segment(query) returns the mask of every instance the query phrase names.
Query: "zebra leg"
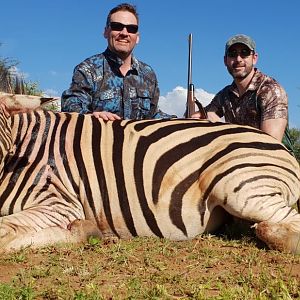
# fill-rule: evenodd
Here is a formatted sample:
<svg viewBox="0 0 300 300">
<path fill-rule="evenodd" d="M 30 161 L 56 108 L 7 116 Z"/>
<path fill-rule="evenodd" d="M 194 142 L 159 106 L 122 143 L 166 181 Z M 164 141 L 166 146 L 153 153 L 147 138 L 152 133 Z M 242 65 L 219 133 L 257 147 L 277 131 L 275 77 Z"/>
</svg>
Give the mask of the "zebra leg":
<svg viewBox="0 0 300 300">
<path fill-rule="evenodd" d="M 269 248 L 281 251 L 286 251 L 291 253 L 300 254 L 300 214 L 294 209 L 290 207 L 286 206 L 283 207 L 281 201 L 281 206 L 279 206 L 273 216 L 271 216 L 265 220 L 255 225 L 256 233 L 257 236 L 268 245 Z"/>
<path fill-rule="evenodd" d="M 62 218 L 61 219 L 60 224 L 56 218 L 55 222 L 51 222 L 50 217 L 42 213 L 31 208 L 30 212 L 24 211 L 11 215 L 0 218 L 0 252 L 7 252 L 22 249 L 20 248 L 29 247 L 36 248 L 57 243 L 78 243 L 87 241 L 90 236 L 102 237 L 101 231 L 97 227 L 95 223 L 89 220 L 76 219 L 71 222 Z"/>
<path fill-rule="evenodd" d="M 257 223 L 255 226 L 257 236 L 270 247 L 268 248 L 299 254 L 300 252 L 300 214 L 294 209 L 288 206 L 287 202 L 278 194 L 265 196 L 261 195 L 254 198 L 248 197 L 247 200 L 241 195 L 233 200 L 227 199 L 228 201 L 223 207 L 231 214 L 240 218 L 249 220 Z"/>
<path fill-rule="evenodd" d="M 286 251 L 291 253 L 300 254 L 300 231 L 296 231 L 293 224 L 285 223 L 275 223 L 264 221 L 256 225 L 256 233 L 259 238 L 267 244 L 270 249 L 274 249 L 282 251 Z"/>
</svg>

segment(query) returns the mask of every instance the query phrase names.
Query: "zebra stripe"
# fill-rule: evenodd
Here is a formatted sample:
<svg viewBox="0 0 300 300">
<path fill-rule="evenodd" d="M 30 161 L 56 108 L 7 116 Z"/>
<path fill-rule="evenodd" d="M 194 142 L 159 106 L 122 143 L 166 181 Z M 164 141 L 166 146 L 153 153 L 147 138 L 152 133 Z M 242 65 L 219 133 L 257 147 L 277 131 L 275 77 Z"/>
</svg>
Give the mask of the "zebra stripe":
<svg viewBox="0 0 300 300">
<path fill-rule="evenodd" d="M 175 239 L 187 239 L 220 226 L 221 219 L 214 218 L 214 209 L 219 206 L 236 216 L 261 223 L 274 221 L 293 225 L 293 232 L 300 233 L 300 216 L 288 207 L 296 202 L 300 194 L 300 173 L 298 163 L 280 143 L 257 129 L 236 125 L 195 120 L 154 120 L 105 122 L 88 115 L 50 112 L 39 110 L 8 116 L 4 108 L 0 114 L 0 140 L 2 175 L 0 179 L 1 192 L 0 197 L 0 236 L 4 249 L 17 248 L 32 242 L 37 246 L 56 241 L 79 241 L 92 232 L 124 238 L 136 236 L 154 236 Z M 268 244 L 265 232 L 260 229 L 260 234 Z M 290 251 L 298 251 L 293 242 Z M 11 241 L 11 229 L 16 238 Z M 274 239 L 271 235 L 271 245 Z"/>
</svg>

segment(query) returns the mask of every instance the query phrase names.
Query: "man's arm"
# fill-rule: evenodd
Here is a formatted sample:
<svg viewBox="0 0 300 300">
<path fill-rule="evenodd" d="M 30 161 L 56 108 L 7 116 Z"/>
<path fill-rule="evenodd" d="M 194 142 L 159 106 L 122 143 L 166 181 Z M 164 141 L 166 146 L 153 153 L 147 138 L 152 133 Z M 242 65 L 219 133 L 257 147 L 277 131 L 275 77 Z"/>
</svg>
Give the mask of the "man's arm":
<svg viewBox="0 0 300 300">
<path fill-rule="evenodd" d="M 83 114 L 87 113 L 91 113 L 92 93 L 92 77 L 83 64 L 79 64 L 74 70 L 71 84 L 69 89 L 65 90 L 62 95 L 61 99 L 62 111 L 65 112 L 77 112 Z"/>
<path fill-rule="evenodd" d="M 208 111 L 207 114 L 207 119 L 212 122 L 221 122 L 221 118 L 214 112 L 212 112 Z M 197 119 L 205 119 L 205 117 L 198 111 L 194 113 L 191 117 Z"/>
<path fill-rule="evenodd" d="M 158 108 L 159 99 L 160 91 L 159 89 L 157 79 L 155 84 L 154 91 L 154 95 L 151 101 L 151 109 L 150 107 L 151 113 L 151 118 L 154 119 L 162 119 L 177 118 L 177 116 L 175 115 L 171 115 L 164 112 L 159 109 Z M 155 77 L 156 79 L 156 76 Z"/>
<path fill-rule="evenodd" d="M 223 117 L 223 112 L 220 103 L 221 92 L 220 92 L 215 95 L 215 96 L 211 101 L 204 109 L 206 111 L 207 115 L 207 119 L 213 122 L 219 122 L 221 121 L 221 117 Z M 198 118 L 202 119 L 205 117 L 198 111 L 192 115 L 192 118 Z"/>
<path fill-rule="evenodd" d="M 262 120 L 261 121 L 260 130 L 264 131 L 278 140 L 282 141 L 287 124 L 288 114 L 288 98 L 286 93 L 282 86 L 277 82 L 273 79 L 269 79 L 262 87 L 260 93 L 257 98 L 260 105 Z"/>
<path fill-rule="evenodd" d="M 262 121 L 260 129 L 265 132 L 277 139 L 277 140 L 282 141 L 284 135 L 285 129 L 287 125 L 287 120 L 282 118 L 277 118 L 279 119 L 270 119 L 263 121 Z"/>
<path fill-rule="evenodd" d="M 220 117 L 214 112 L 209 112 L 211 111 L 207 112 L 207 116 L 208 120 L 210 120 L 212 122 L 220 122 L 222 121 Z"/>
</svg>

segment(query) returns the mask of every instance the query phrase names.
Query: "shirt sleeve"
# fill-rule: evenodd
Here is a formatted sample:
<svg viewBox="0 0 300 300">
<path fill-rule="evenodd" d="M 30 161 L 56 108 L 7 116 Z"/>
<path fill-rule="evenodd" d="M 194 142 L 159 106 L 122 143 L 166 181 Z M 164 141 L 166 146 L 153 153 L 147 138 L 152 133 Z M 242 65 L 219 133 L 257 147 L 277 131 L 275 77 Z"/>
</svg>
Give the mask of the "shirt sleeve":
<svg viewBox="0 0 300 300">
<path fill-rule="evenodd" d="M 261 117 L 262 121 L 270 119 L 277 119 L 279 118 L 288 119 L 288 99 L 287 95 L 285 91 L 275 80 L 271 80 L 262 86 L 260 91 L 258 95 L 259 102 L 261 106 Z"/>
<path fill-rule="evenodd" d="M 71 84 L 69 88 L 63 92 L 61 99 L 62 112 L 77 112 L 83 114 L 92 112 L 92 102 L 93 82 L 91 74 L 88 69 L 87 65 L 84 63 L 79 64 L 74 70 Z"/>
<path fill-rule="evenodd" d="M 221 90 L 220 92 L 218 92 L 208 105 L 205 108 L 206 112 L 213 112 L 217 114 L 221 119 L 224 115 L 221 103 L 222 103 L 221 99 L 222 101 L 223 94 Z"/>
<path fill-rule="evenodd" d="M 151 114 L 151 118 L 156 119 L 164 119 L 177 118 L 177 116 L 168 114 L 160 110 L 158 107 L 160 92 L 157 80 L 155 75 L 154 73 L 155 78 L 154 95 L 151 102 L 151 108 L 150 106 Z"/>
</svg>

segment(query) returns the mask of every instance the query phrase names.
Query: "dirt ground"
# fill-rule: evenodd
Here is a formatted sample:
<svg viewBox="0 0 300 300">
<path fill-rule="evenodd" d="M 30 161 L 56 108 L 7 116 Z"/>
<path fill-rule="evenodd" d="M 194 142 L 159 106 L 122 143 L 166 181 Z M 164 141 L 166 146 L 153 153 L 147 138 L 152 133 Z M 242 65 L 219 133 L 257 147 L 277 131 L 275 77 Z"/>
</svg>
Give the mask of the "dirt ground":
<svg viewBox="0 0 300 300">
<path fill-rule="evenodd" d="M 300 299 L 300 256 L 283 253 L 266 249 L 255 237 L 249 236 L 238 240 L 225 237 L 208 235 L 189 241 L 180 242 L 148 238 L 137 238 L 127 241 L 119 241 L 109 242 L 101 241 L 91 242 L 85 245 L 48 247 L 40 250 L 33 250 L 27 249 L 16 253 L 2 255 L 0 261 L 0 286 L 4 284 L 14 288 L 16 293 L 22 288 L 26 289 L 31 288 L 37 296 L 31 299 L 75 299 L 79 292 L 85 297 L 77 299 L 160 299 L 212 299 L 219 297 L 218 299 L 270 299 L 281 299 L 282 293 L 287 293 L 291 299 Z M 264 298 L 257 297 L 262 293 L 268 297 Z M 229 294 L 228 298 L 219 295 Z M 102 296 L 97 298 L 93 293 Z M 156 298 L 152 296 L 158 294 Z"/>
</svg>

